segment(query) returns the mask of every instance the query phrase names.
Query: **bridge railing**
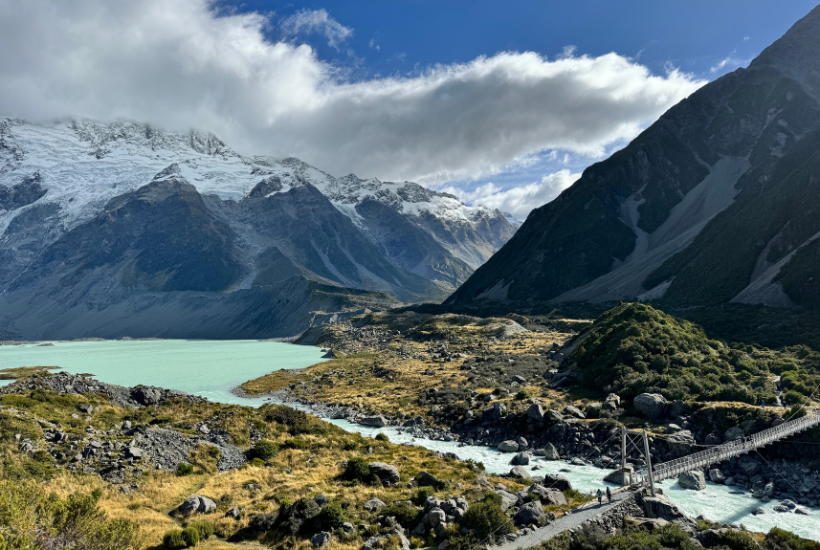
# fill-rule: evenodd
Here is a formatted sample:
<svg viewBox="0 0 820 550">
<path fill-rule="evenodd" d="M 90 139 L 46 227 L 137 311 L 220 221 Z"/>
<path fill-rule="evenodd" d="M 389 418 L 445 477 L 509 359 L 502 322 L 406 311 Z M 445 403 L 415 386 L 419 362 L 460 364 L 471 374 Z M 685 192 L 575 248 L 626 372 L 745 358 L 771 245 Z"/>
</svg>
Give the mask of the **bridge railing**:
<svg viewBox="0 0 820 550">
<path fill-rule="evenodd" d="M 733 441 L 657 465 L 653 467 L 653 474 L 656 480 L 666 479 L 713 463 L 721 462 L 735 456 L 747 453 L 772 442 L 809 428 L 820 423 L 820 413 L 816 410 L 812 410 L 808 415 L 782 424 L 741 439 Z"/>
</svg>

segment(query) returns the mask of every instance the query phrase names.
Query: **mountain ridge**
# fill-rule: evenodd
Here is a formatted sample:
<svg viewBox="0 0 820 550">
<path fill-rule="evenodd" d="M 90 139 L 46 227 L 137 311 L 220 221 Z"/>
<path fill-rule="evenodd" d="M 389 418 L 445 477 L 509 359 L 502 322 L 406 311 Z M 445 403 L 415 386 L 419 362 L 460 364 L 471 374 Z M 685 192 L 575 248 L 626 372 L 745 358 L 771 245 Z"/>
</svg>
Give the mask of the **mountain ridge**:
<svg viewBox="0 0 820 550">
<path fill-rule="evenodd" d="M 795 279 L 815 270 L 809 266 L 817 245 L 807 240 L 820 230 L 813 217 L 817 202 L 810 198 L 813 183 L 820 175 L 820 165 L 811 148 L 820 130 L 820 6 L 807 15 L 749 65 L 711 82 L 667 111 L 625 148 L 585 170 L 581 178 L 552 202 L 533 211 L 514 237 L 444 303 L 451 306 L 472 304 L 487 300 L 528 303 L 587 301 L 592 302 L 643 299 L 676 308 L 737 302 L 778 306 L 819 305 L 820 288 Z M 786 253 L 802 248 L 763 281 L 764 265 L 759 256 L 778 234 L 783 237 L 779 253 L 768 253 L 767 267 L 784 260 Z"/>
</svg>

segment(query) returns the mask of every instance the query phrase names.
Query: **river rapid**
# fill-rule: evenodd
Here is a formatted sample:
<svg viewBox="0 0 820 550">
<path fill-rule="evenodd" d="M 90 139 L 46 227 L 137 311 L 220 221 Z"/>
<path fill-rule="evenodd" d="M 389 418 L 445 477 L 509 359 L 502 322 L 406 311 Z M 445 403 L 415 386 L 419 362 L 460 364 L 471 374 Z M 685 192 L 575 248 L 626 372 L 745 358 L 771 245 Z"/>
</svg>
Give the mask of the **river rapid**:
<svg viewBox="0 0 820 550">
<path fill-rule="evenodd" d="M 232 392 L 241 383 L 276 370 L 305 368 L 322 360 L 319 348 L 267 341 L 214 341 L 146 340 L 137 341 L 55 342 L 51 345 L 31 344 L 0 347 L 0 369 L 28 366 L 57 366 L 70 373 L 92 373 L 99 381 L 127 386 L 142 384 L 180 390 L 223 403 L 256 406 L 272 401 L 271 397 L 243 398 Z M 763 503 L 736 488 L 708 483 L 707 489 L 700 491 L 683 490 L 673 479 L 660 484 L 666 494 L 690 517 L 701 515 L 713 521 L 745 525 L 748 529 L 765 532 L 776 526 L 820 542 L 820 510 L 810 509 L 811 516 L 774 512 L 771 507 L 778 502 Z M 407 443 L 438 451 L 455 453 L 463 460 L 471 459 L 483 463 L 488 473 L 509 473 L 511 454 L 480 446 L 462 446 L 458 443 L 414 438 L 411 433 L 396 427 L 369 428 L 343 420 L 326 420 L 344 429 L 370 437 L 383 432 L 395 443 Z M 552 462 L 536 456 L 525 468 L 533 474 L 561 473 L 579 490 L 590 493 L 606 485 L 602 478 L 609 472 L 590 466 L 575 466 L 562 461 Z M 750 513 L 757 508 L 763 508 L 766 514 L 755 516 Z"/>
</svg>

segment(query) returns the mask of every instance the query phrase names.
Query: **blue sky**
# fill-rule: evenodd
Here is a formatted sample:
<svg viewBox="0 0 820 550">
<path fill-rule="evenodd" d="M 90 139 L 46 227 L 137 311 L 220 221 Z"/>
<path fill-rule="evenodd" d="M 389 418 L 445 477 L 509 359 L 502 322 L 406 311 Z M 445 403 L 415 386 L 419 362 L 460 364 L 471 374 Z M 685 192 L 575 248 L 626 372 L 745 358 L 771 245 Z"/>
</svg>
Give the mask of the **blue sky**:
<svg viewBox="0 0 820 550">
<path fill-rule="evenodd" d="M 103 120 L 125 118 L 177 130 L 211 130 L 240 153 L 298 157 L 338 177 L 348 173 L 394 181 L 410 180 L 458 195 L 463 201 L 506 210 L 521 218 L 574 182 L 583 168 L 622 147 L 669 108 L 713 79 L 746 64 L 814 7 L 811 1 L 712 0 L 505 1 L 351 0 L 274 2 L 262 0 L 133 0 L 125 3 L 106 0 L 0 0 L 0 114 L 36 120 L 71 116 Z"/>
<path fill-rule="evenodd" d="M 308 32 L 297 38 L 308 41 L 322 58 L 349 70 L 348 79 L 367 79 L 394 74 L 407 75 L 437 64 L 466 63 L 480 56 L 489 56 L 504 51 L 534 51 L 552 59 L 571 45 L 578 54 L 594 56 L 615 52 L 646 66 L 653 74 L 664 75 L 670 65 L 704 80 L 712 80 L 745 65 L 816 5 L 816 0 L 779 2 L 758 0 L 686 1 L 589 0 L 574 2 L 544 1 L 394 1 L 274 2 L 263 0 L 228 3 L 241 11 L 273 12 L 275 18 L 286 18 L 301 11 L 325 10 L 335 21 L 352 31 L 342 44 L 330 46 L 320 32 Z M 502 190 L 523 186 L 565 169 L 574 175 L 599 158 L 555 149 L 538 153 L 524 166 L 516 166 L 492 176 L 451 180 L 445 187 L 454 192 L 465 190 L 464 197 L 489 183 Z M 293 39 L 274 26 L 270 30 L 272 39 Z M 606 146 L 605 157 L 629 141 L 620 140 Z"/>
</svg>

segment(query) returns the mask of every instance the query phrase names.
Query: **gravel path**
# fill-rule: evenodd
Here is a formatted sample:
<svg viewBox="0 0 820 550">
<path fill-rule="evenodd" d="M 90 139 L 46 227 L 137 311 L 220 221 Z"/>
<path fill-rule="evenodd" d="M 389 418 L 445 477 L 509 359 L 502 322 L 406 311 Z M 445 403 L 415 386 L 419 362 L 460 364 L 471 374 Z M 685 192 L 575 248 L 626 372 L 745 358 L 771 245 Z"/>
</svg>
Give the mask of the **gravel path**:
<svg viewBox="0 0 820 550">
<path fill-rule="evenodd" d="M 601 506 L 595 501 L 573 510 L 571 514 L 562 516 L 553 522 L 511 542 L 506 542 L 498 546 L 491 546 L 487 550 L 511 550 L 524 549 L 536 546 L 566 531 L 574 529 L 618 505 L 623 501 L 635 497 L 635 492 L 623 491 L 613 495 L 613 500 L 609 504 L 604 498 L 604 502 Z"/>
</svg>

